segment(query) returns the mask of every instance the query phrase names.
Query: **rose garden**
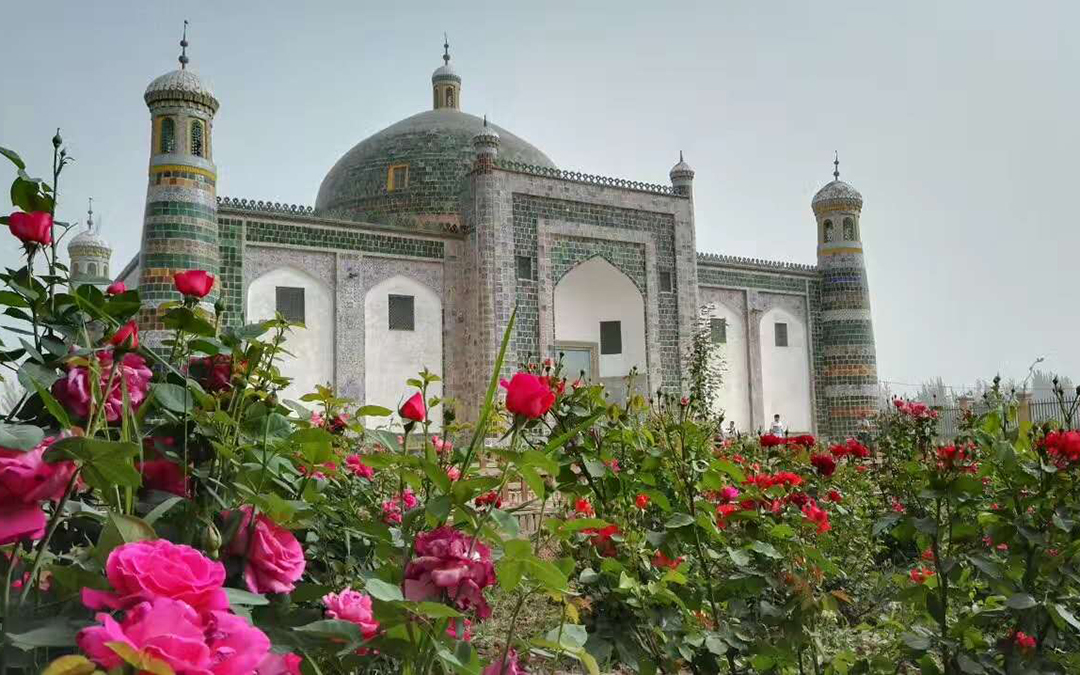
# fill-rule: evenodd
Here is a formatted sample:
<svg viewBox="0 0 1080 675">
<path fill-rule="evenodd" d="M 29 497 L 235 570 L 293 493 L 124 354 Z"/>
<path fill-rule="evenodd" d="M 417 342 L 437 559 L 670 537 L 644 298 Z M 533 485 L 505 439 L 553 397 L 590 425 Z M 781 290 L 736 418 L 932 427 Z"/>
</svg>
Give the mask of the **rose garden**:
<svg viewBox="0 0 1080 675">
<path fill-rule="evenodd" d="M 26 392 L 0 421 L 0 673 L 246 674 L 623 672 L 828 674 L 887 673 L 1080 673 L 1080 432 L 1019 421 L 1010 394 L 993 392 L 986 413 L 965 418 L 956 438 L 939 439 L 934 410 L 898 399 L 880 414 L 866 438 L 823 440 L 809 436 L 725 438 L 702 385 L 685 392 L 633 392 L 623 404 L 610 404 L 600 386 L 581 382 L 557 360 L 508 365 L 501 352 L 475 421 L 456 423 L 451 402 L 428 395 L 437 372 L 401 373 L 401 400 L 360 406 L 323 387 L 292 402 L 279 396 L 287 382 L 276 368 L 296 327 L 280 319 L 230 329 L 204 301 L 216 279 L 197 269 L 175 276 L 182 300 L 160 308 L 170 337 L 150 350 L 139 342 L 139 294 L 120 285 L 71 289 L 56 248 L 67 227 L 54 219 L 59 178 L 68 161 L 58 136 L 51 180 L 33 179 L 16 152 L 0 148 L 15 170 L 6 246 L 22 246 L 24 266 L 0 272 L 0 300 L 8 321 L 0 365 Z M 509 484 L 523 484 L 540 525 L 526 529 L 502 498 Z M 441 405 L 446 428 L 433 434 L 429 413 Z"/>
</svg>

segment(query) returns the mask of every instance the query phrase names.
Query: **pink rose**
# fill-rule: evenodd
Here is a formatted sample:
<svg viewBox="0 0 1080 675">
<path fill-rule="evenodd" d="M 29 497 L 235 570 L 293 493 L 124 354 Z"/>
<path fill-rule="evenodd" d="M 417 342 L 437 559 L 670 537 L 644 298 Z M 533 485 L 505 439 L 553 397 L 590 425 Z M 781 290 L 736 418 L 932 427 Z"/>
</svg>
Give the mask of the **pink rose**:
<svg viewBox="0 0 1080 675">
<path fill-rule="evenodd" d="M 446 473 L 448 477 L 452 482 L 459 480 L 461 476 L 461 471 L 456 467 L 452 466 L 447 468 Z"/>
<path fill-rule="evenodd" d="M 302 661 L 301 657 L 293 653 L 279 654 L 270 651 L 255 670 L 255 675 L 301 675 L 300 665 Z"/>
<path fill-rule="evenodd" d="M 361 629 L 364 639 L 370 639 L 376 635 L 378 631 L 379 623 L 374 619 L 372 611 L 372 601 L 370 597 L 352 589 L 345 589 L 338 593 L 328 593 L 322 598 L 322 602 L 326 609 L 326 615 L 333 619 L 347 621 L 358 625 Z"/>
<path fill-rule="evenodd" d="M 542 378 L 530 373 L 519 372 L 514 375 L 509 382 L 502 380 L 501 385 L 507 390 L 506 399 L 506 409 L 513 414 L 532 419 L 539 418 L 546 414 L 555 401 L 555 394 Z"/>
<path fill-rule="evenodd" d="M 501 650 L 494 660 L 482 671 L 482 675 L 526 675 L 527 671 L 518 663 L 518 657 L 514 649 L 509 649 L 505 658 L 505 662 L 503 662 Z"/>
<path fill-rule="evenodd" d="M 721 499 L 726 502 L 730 502 L 738 499 L 740 493 L 738 489 L 732 486 L 726 486 L 720 490 Z"/>
<path fill-rule="evenodd" d="M 127 290 L 125 283 L 122 281 L 116 281 L 108 286 L 106 289 L 106 293 L 109 295 L 118 295 L 126 292 Z"/>
<path fill-rule="evenodd" d="M 189 483 L 185 478 L 182 467 L 175 462 L 165 459 L 160 459 L 143 462 L 136 462 L 135 467 L 142 475 L 142 488 L 156 490 L 173 494 L 184 497 L 189 495 Z"/>
<path fill-rule="evenodd" d="M 261 513 L 256 516 L 254 528 L 251 527 L 252 507 L 246 504 L 240 509 L 244 514 L 239 528 L 228 549 L 229 554 L 242 556 L 247 552 L 247 564 L 243 574 L 249 590 L 256 593 L 290 593 L 302 575 L 306 564 L 303 549 L 292 533 Z"/>
<path fill-rule="evenodd" d="M 113 346 L 120 347 L 131 350 L 137 349 L 139 344 L 138 335 L 138 327 L 136 322 L 132 320 L 120 327 L 113 335 L 109 341 Z"/>
<path fill-rule="evenodd" d="M 116 422 L 123 412 L 123 395 L 125 384 L 132 409 L 138 409 L 147 396 L 152 375 L 142 356 L 132 353 L 124 354 L 112 378 L 112 387 L 108 388 L 112 368 L 114 362 L 113 353 L 111 349 L 98 352 L 99 370 L 99 386 L 104 395 L 105 416 L 108 422 Z M 52 392 L 69 411 L 82 418 L 88 417 L 91 406 L 92 389 L 90 381 L 91 375 L 89 367 L 85 365 L 69 366 L 67 375 L 53 383 Z"/>
<path fill-rule="evenodd" d="M 206 618 L 206 637 L 212 663 L 211 672 L 215 675 L 248 675 L 253 674 L 269 652 L 270 642 L 266 635 L 243 618 L 225 611 L 212 611 Z"/>
<path fill-rule="evenodd" d="M 401 407 L 399 411 L 400 416 L 404 419 L 416 422 L 421 422 L 425 421 L 426 415 L 426 409 L 423 397 L 421 393 L 417 392 L 406 401 Z"/>
<path fill-rule="evenodd" d="M 99 665 L 107 669 L 120 668 L 125 663 L 108 645 L 112 643 L 124 644 L 133 650 L 142 652 L 166 663 L 177 673 L 207 673 L 211 667 L 211 651 L 206 643 L 204 624 L 196 611 L 186 603 L 166 598 L 159 598 L 151 602 L 140 603 L 128 611 L 122 623 L 118 623 L 108 613 L 99 613 L 96 618 L 102 624 L 86 628 L 79 632 L 76 640 L 80 650 Z"/>
<path fill-rule="evenodd" d="M 48 438 L 34 448 L 25 452 L 0 447 L 0 514 L 0 545 L 11 543 L 26 538 L 37 540 L 44 536 L 46 519 L 41 507 L 43 501 L 58 501 L 62 496 L 76 468 L 71 461 L 48 463 L 44 461 L 44 454 L 54 439 Z"/>
<path fill-rule="evenodd" d="M 209 294 L 213 287 L 214 283 L 214 276 L 206 271 L 200 270 L 187 270 L 189 271 L 174 273 L 174 283 L 176 290 L 185 296 L 191 296 L 197 298 L 202 298 Z"/>
<path fill-rule="evenodd" d="M 371 480 L 375 473 L 373 468 L 363 463 L 361 457 L 356 454 L 351 454 L 346 458 L 345 463 L 350 472 L 357 476 Z"/>
<path fill-rule="evenodd" d="M 149 541 L 139 541 L 119 546 L 110 553 L 106 566 L 106 575 L 115 593 L 85 588 L 81 591 L 83 604 L 91 609 L 124 609 L 143 602 L 161 598 L 169 598 L 185 602 L 200 612 L 229 609 L 229 602 L 222 587 L 226 576 L 224 565 L 209 558 L 190 546 L 174 544 L 166 540 L 160 539 Z"/>
<path fill-rule="evenodd" d="M 9 217 L 9 225 L 11 233 L 28 247 L 39 244 L 45 246 L 52 243 L 53 218 L 48 212 L 37 211 L 29 213 L 17 212 L 11 213 Z"/>
<path fill-rule="evenodd" d="M 483 595 L 483 589 L 496 581 L 489 548 L 483 544 L 450 527 L 445 526 L 417 535 L 414 544 L 415 557 L 407 564 L 405 572 L 404 593 L 407 599 L 417 602 L 444 594 L 460 609 L 475 608 L 478 618 L 485 619 L 491 615 L 491 609 Z"/>
</svg>

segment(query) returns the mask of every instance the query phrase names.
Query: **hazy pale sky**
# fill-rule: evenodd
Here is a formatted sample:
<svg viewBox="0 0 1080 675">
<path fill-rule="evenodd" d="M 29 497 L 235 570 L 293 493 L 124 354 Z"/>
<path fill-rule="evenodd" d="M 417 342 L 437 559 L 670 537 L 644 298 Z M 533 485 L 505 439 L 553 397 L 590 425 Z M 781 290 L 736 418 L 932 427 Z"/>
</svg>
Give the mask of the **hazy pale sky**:
<svg viewBox="0 0 1080 675">
<path fill-rule="evenodd" d="M 400 119 L 430 107 L 430 73 L 440 62 L 443 30 L 449 32 L 453 63 L 463 78 L 462 108 L 494 120 L 539 147 L 561 167 L 664 184 L 680 149 L 694 169 L 698 250 L 813 264 L 816 233 L 809 199 L 830 178 L 832 153 L 839 150 L 841 175 L 865 195 L 862 224 L 882 380 L 916 383 L 938 375 L 954 386 L 1001 374 L 1021 377 L 1037 355 L 1053 370 L 1080 376 L 1076 280 L 1080 230 L 1073 193 L 1080 147 L 1077 112 L 1080 101 L 1080 2 L 958 0 L 753 2 L 466 2 L 165 2 L 113 1 L 4 3 L 5 30 L 0 45 L 0 145 L 18 149 L 36 176 L 49 173 L 52 134 L 59 125 L 75 162 L 62 177 L 60 219 L 82 221 L 91 194 L 119 269 L 137 250 L 141 229 L 150 125 L 141 94 L 151 79 L 175 67 L 183 18 L 189 19 L 190 67 L 212 85 L 221 103 L 214 136 L 219 195 L 312 205 L 324 173 L 356 142 Z M 7 241 L 0 262 L 11 266 L 18 252 Z M 0 183 L 14 176 L 4 164 Z"/>
</svg>

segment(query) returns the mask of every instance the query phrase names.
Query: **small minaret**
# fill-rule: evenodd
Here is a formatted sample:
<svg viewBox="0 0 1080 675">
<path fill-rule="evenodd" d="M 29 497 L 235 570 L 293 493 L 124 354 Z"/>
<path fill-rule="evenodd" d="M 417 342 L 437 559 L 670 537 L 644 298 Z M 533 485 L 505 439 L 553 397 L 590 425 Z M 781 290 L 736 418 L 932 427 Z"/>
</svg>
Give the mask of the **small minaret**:
<svg viewBox="0 0 1080 675">
<path fill-rule="evenodd" d="M 818 264 L 821 276 L 821 342 L 817 347 L 823 362 L 818 372 L 817 387 L 823 387 L 828 425 L 827 433 L 833 440 L 853 436 L 859 429 L 859 423 L 875 414 L 878 408 L 879 388 L 876 366 L 876 353 L 870 307 L 869 290 L 860 233 L 860 220 L 863 198 L 855 188 L 839 179 L 838 161 L 835 157 L 833 179 L 813 196 L 812 207 L 817 222 Z"/>
<path fill-rule="evenodd" d="M 443 57 L 444 64 L 435 70 L 432 75 L 433 105 L 434 110 L 443 109 L 460 110 L 460 100 L 461 78 L 450 64 L 450 60 L 448 40 L 444 33 L 444 53 Z"/>
<path fill-rule="evenodd" d="M 143 303 L 140 321 L 149 345 L 161 337 L 161 324 L 157 309 L 162 302 L 181 299 L 173 284 L 173 275 L 181 270 L 200 269 L 212 273 L 218 281 L 210 295 L 205 298 L 204 307 L 210 308 L 220 293 L 219 238 L 216 210 L 216 167 L 212 161 L 214 116 L 220 105 L 211 90 L 188 67 L 185 21 L 179 67 L 153 80 L 145 91 L 144 99 L 149 109 L 152 123 L 148 186 L 141 247 L 139 287 Z"/>
<path fill-rule="evenodd" d="M 675 193 L 692 198 L 693 194 L 693 180 L 695 172 L 684 160 L 682 151 L 679 152 L 679 162 L 670 170 L 669 175 Z"/>
<path fill-rule="evenodd" d="M 70 287 L 73 291 L 78 285 L 91 284 L 102 286 L 111 283 L 110 270 L 111 248 L 108 243 L 100 234 L 100 222 L 95 226 L 92 207 L 93 197 L 89 201 L 86 229 L 73 238 L 68 245 L 70 263 L 69 276 Z"/>
<path fill-rule="evenodd" d="M 500 142 L 500 135 L 489 125 L 485 114 L 483 128 L 473 138 L 473 145 L 476 155 L 474 170 L 481 171 L 490 171 L 497 158 Z"/>
</svg>

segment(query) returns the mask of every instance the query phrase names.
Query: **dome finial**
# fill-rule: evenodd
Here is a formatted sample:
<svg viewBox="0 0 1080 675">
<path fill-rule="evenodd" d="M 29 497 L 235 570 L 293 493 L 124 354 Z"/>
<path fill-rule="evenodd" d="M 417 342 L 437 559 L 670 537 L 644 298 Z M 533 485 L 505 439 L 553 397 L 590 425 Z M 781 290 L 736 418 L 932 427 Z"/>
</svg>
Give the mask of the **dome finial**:
<svg viewBox="0 0 1080 675">
<path fill-rule="evenodd" d="M 444 31 L 444 54 L 443 56 L 444 64 L 448 65 L 450 60 L 448 38 L 446 33 Z"/>
<path fill-rule="evenodd" d="M 485 112 L 483 119 L 483 126 L 486 128 L 488 126 L 488 122 L 486 113 Z"/>
<path fill-rule="evenodd" d="M 838 152 L 834 150 L 834 173 L 833 171 L 834 180 L 839 180 L 839 171 L 838 167 L 839 165 L 838 156 Z"/>
<path fill-rule="evenodd" d="M 89 201 L 88 209 L 88 213 L 87 226 L 89 231 L 93 232 L 94 228 L 92 206 L 93 198 L 88 196 L 88 203 Z"/>
<path fill-rule="evenodd" d="M 186 38 L 186 32 L 188 24 L 188 20 L 184 19 L 184 25 L 182 39 L 179 44 L 182 48 L 182 52 L 178 59 L 182 70 L 186 68 L 186 64 L 190 61 L 186 54 L 186 49 L 188 45 Z"/>
<path fill-rule="evenodd" d="M 679 161 L 682 162 L 684 161 L 683 155 L 683 151 L 681 150 L 680 149 Z"/>
</svg>

